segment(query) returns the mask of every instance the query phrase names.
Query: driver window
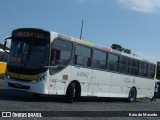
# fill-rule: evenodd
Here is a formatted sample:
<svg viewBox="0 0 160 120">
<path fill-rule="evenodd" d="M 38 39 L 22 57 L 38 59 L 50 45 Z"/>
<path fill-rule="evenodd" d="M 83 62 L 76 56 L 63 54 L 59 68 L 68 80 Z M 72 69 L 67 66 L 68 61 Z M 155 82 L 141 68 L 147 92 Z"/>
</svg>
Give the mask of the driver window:
<svg viewBox="0 0 160 120">
<path fill-rule="evenodd" d="M 51 74 L 55 72 L 56 70 L 56 72 L 62 69 L 69 64 L 71 58 L 72 52 L 72 44 L 71 42 L 59 39 L 55 39 L 57 40 L 54 40 L 52 44 L 51 57 L 50 62 L 51 60 L 50 65 L 51 65 L 50 72 Z"/>
</svg>

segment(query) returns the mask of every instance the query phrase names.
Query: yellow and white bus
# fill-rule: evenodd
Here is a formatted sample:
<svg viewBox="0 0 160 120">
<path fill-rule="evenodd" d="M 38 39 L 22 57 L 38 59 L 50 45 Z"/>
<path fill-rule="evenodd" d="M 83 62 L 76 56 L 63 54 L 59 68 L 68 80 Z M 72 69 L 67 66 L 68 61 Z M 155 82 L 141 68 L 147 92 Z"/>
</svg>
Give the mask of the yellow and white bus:
<svg viewBox="0 0 160 120">
<path fill-rule="evenodd" d="M 104 47 L 82 40 L 60 34 L 56 32 L 51 32 L 40 29 L 26 28 L 19 29 L 13 30 L 11 38 L 6 38 L 5 43 L 6 44 L 8 39 L 11 39 L 11 48 L 10 50 L 5 79 L 5 87 L 22 91 L 31 92 L 35 95 L 39 94 L 60 95 L 66 95 L 66 100 L 72 103 L 74 99 L 78 99 L 81 96 L 114 97 L 127 98 L 129 102 L 134 102 L 138 98 L 145 97 L 152 98 L 154 94 L 154 88 L 155 82 L 154 78 L 156 66 L 156 62 L 149 61 L 139 57 L 121 52 L 108 48 Z"/>
<path fill-rule="evenodd" d="M 8 54 L 4 52 L 4 50 L 0 48 L 0 74 L 4 74 L 6 69 L 7 60 L 8 58 Z"/>
</svg>

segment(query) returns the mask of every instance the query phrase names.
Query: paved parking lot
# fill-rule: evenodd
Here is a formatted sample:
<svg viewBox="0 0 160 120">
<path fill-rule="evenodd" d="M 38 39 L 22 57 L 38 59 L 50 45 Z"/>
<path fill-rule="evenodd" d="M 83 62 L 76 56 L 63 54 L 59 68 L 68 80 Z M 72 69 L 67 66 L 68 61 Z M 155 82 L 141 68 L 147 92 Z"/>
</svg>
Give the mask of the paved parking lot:
<svg viewBox="0 0 160 120">
<path fill-rule="evenodd" d="M 53 116 L 57 115 L 58 117 L 54 117 L 54 119 L 60 119 L 58 120 L 65 119 L 69 120 L 71 119 L 75 120 L 75 116 L 77 120 L 78 119 L 84 119 L 88 120 L 93 119 L 110 119 L 117 120 L 122 119 L 124 120 L 129 118 L 133 120 L 137 119 L 154 120 L 158 119 L 158 117 L 134 117 L 134 111 L 136 114 L 137 110 L 138 112 L 147 113 L 146 111 L 150 111 L 150 113 L 154 113 L 159 115 L 160 107 L 160 99 L 156 99 L 158 100 L 156 102 L 152 102 L 148 99 L 138 99 L 136 102 L 132 103 L 128 103 L 125 99 L 105 98 L 88 97 L 84 97 L 80 98 L 77 102 L 75 102 L 72 104 L 65 103 L 65 97 L 63 96 L 49 96 L 43 95 L 39 98 L 35 98 L 29 93 L 10 90 L 3 89 L 2 86 L 3 80 L 0 80 L 0 111 L 22 111 L 20 112 L 29 111 L 37 112 L 39 111 L 43 112 L 44 111 L 48 111 L 48 115 Z M 128 114 L 128 116 L 129 116 L 129 112 L 127 111 L 132 111 L 130 114 L 133 117 L 122 116 Z M 38 119 L 49 119 L 51 118 L 46 118 L 43 117 Z M 107 116 L 107 114 L 111 117 L 105 117 L 103 116 Z M 21 118 L 13 118 L 16 119 L 23 119 Z M 80 116 L 82 117 L 76 117 L 76 115 Z M 62 115 L 62 117 L 58 116 L 58 115 Z M 47 114 L 47 112 L 44 113 Z M 95 112 L 90 112 L 93 111 Z M 38 118 L 33 118 L 36 119 Z"/>
</svg>

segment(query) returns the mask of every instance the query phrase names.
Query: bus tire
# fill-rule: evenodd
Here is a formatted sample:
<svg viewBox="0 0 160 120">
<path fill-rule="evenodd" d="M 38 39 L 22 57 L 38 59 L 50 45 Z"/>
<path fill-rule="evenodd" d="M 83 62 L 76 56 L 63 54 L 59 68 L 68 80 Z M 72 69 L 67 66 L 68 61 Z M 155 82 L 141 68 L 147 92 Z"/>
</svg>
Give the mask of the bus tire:
<svg viewBox="0 0 160 120">
<path fill-rule="evenodd" d="M 66 97 L 67 103 L 73 103 L 73 101 L 75 97 L 75 83 L 71 83 L 68 87 L 66 94 Z"/>
<path fill-rule="evenodd" d="M 75 82 L 75 94 L 74 101 L 78 101 L 79 97 L 80 99 L 81 93 L 81 87 L 79 83 L 77 82 Z"/>
<path fill-rule="evenodd" d="M 137 93 L 135 88 L 133 86 L 130 90 L 128 97 L 128 102 L 131 103 L 136 101 L 136 99 Z"/>
</svg>

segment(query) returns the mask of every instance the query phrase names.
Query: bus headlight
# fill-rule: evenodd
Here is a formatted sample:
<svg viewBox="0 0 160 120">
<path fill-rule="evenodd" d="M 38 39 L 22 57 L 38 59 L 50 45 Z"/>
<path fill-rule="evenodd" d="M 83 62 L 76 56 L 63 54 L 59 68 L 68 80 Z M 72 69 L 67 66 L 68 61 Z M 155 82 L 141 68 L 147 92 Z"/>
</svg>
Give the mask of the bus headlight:
<svg viewBox="0 0 160 120">
<path fill-rule="evenodd" d="M 6 78 L 9 79 L 10 79 L 10 76 L 6 74 Z"/>
<path fill-rule="evenodd" d="M 39 77 L 38 79 L 31 81 L 34 83 L 36 83 L 46 79 L 48 77 L 44 76 Z"/>
<path fill-rule="evenodd" d="M 5 72 L 5 76 L 8 80 L 10 77 L 7 73 L 8 72 Z"/>
</svg>

